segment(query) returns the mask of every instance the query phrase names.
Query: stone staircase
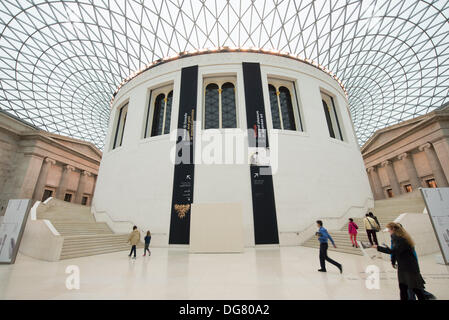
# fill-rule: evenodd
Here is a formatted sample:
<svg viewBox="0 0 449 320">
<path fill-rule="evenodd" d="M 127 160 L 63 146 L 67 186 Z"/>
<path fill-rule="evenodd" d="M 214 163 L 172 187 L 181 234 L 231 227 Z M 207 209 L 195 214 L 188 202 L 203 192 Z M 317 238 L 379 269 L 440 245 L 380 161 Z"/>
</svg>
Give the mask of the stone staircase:
<svg viewBox="0 0 449 320">
<path fill-rule="evenodd" d="M 130 246 L 127 242 L 128 238 L 128 234 L 106 234 L 102 235 L 88 235 L 70 236 L 64 237 L 64 242 L 60 258 L 61 260 L 66 259 L 109 253 L 130 250 Z M 138 245 L 138 249 L 142 247 L 142 245 Z"/>
<path fill-rule="evenodd" d="M 89 207 L 69 203 L 55 199 L 51 199 L 51 206 L 42 212 L 37 211 L 37 219 L 45 219 L 49 220 L 64 239 L 60 259 L 67 259 L 108 253 L 122 251 L 130 250 L 130 246 L 127 242 L 128 238 L 128 234 L 115 234 L 105 222 L 96 222 L 94 217 L 91 213 Z M 142 243 L 137 248 L 143 247 Z"/>
<path fill-rule="evenodd" d="M 420 193 L 419 191 L 393 198 L 375 201 L 374 208 L 371 210 L 378 219 L 382 229 L 385 228 L 386 224 L 395 220 L 401 213 L 422 213 L 425 207 L 425 205 Z M 329 251 L 334 251 L 359 255 L 362 255 L 362 251 L 358 248 L 352 247 L 348 232 L 348 222 L 339 230 L 328 230 L 337 247 L 335 248 L 329 243 Z M 357 240 L 365 242 L 369 242 L 363 222 L 363 217 L 353 217 L 354 221 L 359 226 Z M 303 243 L 302 246 L 314 248 L 319 248 L 319 243 L 316 236 L 313 236 Z M 382 240 L 378 232 L 378 239 L 381 245 L 382 244 Z"/>
</svg>

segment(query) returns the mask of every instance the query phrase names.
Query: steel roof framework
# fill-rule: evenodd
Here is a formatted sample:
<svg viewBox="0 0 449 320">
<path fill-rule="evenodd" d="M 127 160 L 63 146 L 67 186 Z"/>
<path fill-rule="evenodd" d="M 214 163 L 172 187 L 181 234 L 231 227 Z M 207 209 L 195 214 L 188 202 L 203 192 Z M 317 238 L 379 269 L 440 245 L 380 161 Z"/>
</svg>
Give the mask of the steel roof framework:
<svg viewBox="0 0 449 320">
<path fill-rule="evenodd" d="M 215 47 L 258 48 L 286 52 L 308 59 L 333 71 L 342 81 L 348 91 L 351 113 L 360 144 L 364 143 L 375 130 L 428 112 L 449 100 L 449 1 L 375 0 L 319 0 L 315 1 L 287 0 L 150 0 L 65 0 L 27 1 L 1 0 L 0 5 L 0 107 L 43 129 L 89 141 L 102 148 L 109 118 L 109 104 L 112 94 L 123 80 L 155 60 L 187 51 Z"/>
</svg>

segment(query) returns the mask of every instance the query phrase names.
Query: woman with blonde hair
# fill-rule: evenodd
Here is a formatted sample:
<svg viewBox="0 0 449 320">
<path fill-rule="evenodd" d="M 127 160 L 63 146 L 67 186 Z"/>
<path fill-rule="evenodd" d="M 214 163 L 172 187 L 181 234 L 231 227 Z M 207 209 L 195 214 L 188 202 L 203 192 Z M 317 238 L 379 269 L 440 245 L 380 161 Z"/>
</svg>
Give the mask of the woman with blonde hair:
<svg viewBox="0 0 449 320">
<path fill-rule="evenodd" d="M 415 245 L 412 239 L 405 229 L 398 223 L 391 222 L 386 226 L 391 236 L 392 244 L 391 248 L 373 245 L 373 248 L 376 248 L 380 252 L 392 255 L 392 263 L 394 267 L 397 261 L 398 274 L 398 278 L 400 293 L 400 300 L 408 300 L 408 289 L 412 290 L 416 295 L 419 300 L 426 300 L 423 291 L 425 282 L 420 273 L 418 262 L 414 254 L 414 247 Z"/>
</svg>

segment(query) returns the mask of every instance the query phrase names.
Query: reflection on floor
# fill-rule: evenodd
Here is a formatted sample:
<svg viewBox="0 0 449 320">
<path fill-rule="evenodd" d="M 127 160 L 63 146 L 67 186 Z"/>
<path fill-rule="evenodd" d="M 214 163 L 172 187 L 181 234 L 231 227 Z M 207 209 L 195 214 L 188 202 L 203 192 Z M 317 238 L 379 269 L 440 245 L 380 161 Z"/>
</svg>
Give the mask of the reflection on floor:
<svg viewBox="0 0 449 320">
<path fill-rule="evenodd" d="M 122 252 L 65 260 L 57 262 L 42 262 L 19 254 L 15 265 L 0 265 L 0 299 L 367 299 L 398 299 L 398 293 L 396 272 L 387 261 L 379 260 L 372 261 L 368 257 L 331 252 L 330 256 L 344 265 L 344 274 L 340 275 L 337 269 L 330 265 L 326 274 L 318 273 L 318 253 L 316 249 L 301 247 L 284 247 L 280 248 L 268 248 L 248 249 L 242 254 L 189 254 L 186 249 L 153 248 L 151 257 L 141 257 L 142 251 L 135 261 L 128 258 L 126 252 Z M 423 275 L 427 283 L 427 289 L 441 299 L 449 299 L 449 266 L 436 264 L 434 255 L 419 258 Z M 365 268 L 373 263 L 380 268 L 380 289 L 367 289 Z M 67 290 L 66 285 L 66 268 L 71 265 L 78 266 L 80 271 L 80 290 Z"/>
</svg>

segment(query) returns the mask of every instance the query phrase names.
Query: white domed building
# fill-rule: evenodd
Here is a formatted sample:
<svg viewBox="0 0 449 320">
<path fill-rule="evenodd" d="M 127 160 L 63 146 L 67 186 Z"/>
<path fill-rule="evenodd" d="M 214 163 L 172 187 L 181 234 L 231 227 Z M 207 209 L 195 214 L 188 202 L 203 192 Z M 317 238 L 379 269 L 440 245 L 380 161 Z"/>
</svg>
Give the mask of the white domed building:
<svg viewBox="0 0 449 320">
<path fill-rule="evenodd" d="M 363 215 L 373 204 L 373 198 L 350 116 L 347 97 L 343 86 L 330 73 L 315 65 L 287 55 L 256 50 L 228 49 L 224 48 L 185 54 L 156 62 L 143 71 L 127 80 L 116 93 L 111 106 L 111 116 L 92 207 L 98 220 L 108 221 L 118 232 L 131 223 L 143 230 L 151 229 L 154 245 L 166 246 L 189 243 L 190 203 L 241 203 L 245 246 L 251 246 L 262 244 L 289 245 L 300 244 L 305 234 L 313 228 L 317 219 L 323 219 L 328 225 L 341 226 L 350 217 Z"/>
</svg>

